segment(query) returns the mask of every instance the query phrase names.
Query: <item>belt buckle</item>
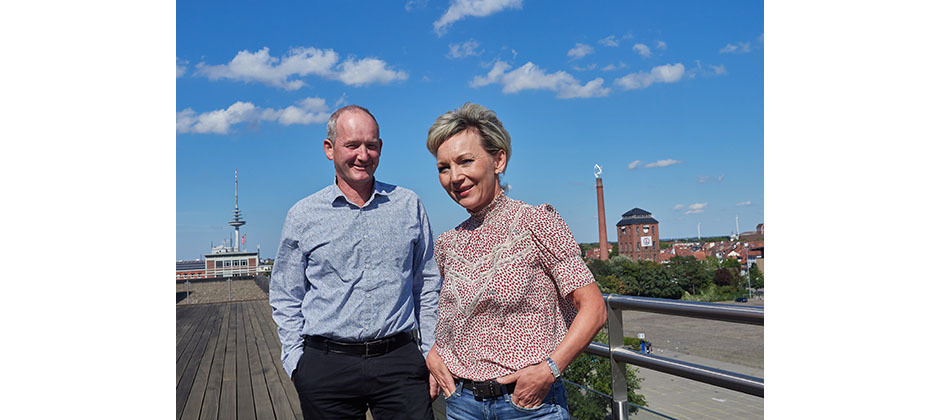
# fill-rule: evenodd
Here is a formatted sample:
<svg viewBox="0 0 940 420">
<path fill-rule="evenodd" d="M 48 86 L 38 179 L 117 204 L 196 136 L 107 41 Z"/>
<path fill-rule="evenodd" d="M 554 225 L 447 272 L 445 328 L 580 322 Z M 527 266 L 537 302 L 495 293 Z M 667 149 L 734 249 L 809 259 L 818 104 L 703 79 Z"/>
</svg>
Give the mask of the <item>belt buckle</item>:
<svg viewBox="0 0 940 420">
<path fill-rule="evenodd" d="M 378 348 L 380 347 L 382 340 L 380 339 L 378 340 L 368 341 L 363 344 L 365 349 L 364 353 L 364 357 L 368 358 L 380 355 Z M 373 348 L 376 353 L 373 355 L 369 348 Z"/>
</svg>

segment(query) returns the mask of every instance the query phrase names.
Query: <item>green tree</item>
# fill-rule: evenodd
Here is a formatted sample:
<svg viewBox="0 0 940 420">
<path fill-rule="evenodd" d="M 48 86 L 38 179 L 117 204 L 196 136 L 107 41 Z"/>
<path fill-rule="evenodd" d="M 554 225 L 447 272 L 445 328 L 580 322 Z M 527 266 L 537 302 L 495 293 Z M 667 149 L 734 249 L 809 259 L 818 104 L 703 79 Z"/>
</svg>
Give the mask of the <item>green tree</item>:
<svg viewBox="0 0 940 420">
<path fill-rule="evenodd" d="M 719 268 L 715 270 L 713 280 L 716 285 L 721 286 L 735 286 L 734 281 L 734 275 L 726 268 Z"/>
<path fill-rule="evenodd" d="M 710 277 L 708 271 L 703 263 L 690 256 L 678 256 L 672 258 L 666 268 L 667 274 L 669 278 L 677 283 L 679 287 L 691 294 L 695 294 L 701 291 L 702 287 L 709 282 Z"/>
<path fill-rule="evenodd" d="M 610 363 L 609 358 L 583 353 L 565 369 L 564 378 L 580 385 L 608 395 L 612 394 Z M 576 388 L 568 387 L 568 395 L 569 411 L 572 417 L 580 419 L 602 419 L 609 413 L 610 401 L 593 393 Z M 640 406 L 648 406 L 645 397 L 639 392 L 643 378 L 638 376 L 638 369 L 627 365 L 626 370 L 626 375 L 628 391 L 628 402 Z M 607 333 L 602 331 L 592 340 L 606 344 L 609 342 Z M 635 413 L 638 409 L 631 405 L 629 413 Z"/>
<path fill-rule="evenodd" d="M 764 287 L 764 278 L 762 273 L 759 269 L 756 263 L 752 263 L 749 270 L 750 287 L 754 289 L 760 289 Z"/>
</svg>

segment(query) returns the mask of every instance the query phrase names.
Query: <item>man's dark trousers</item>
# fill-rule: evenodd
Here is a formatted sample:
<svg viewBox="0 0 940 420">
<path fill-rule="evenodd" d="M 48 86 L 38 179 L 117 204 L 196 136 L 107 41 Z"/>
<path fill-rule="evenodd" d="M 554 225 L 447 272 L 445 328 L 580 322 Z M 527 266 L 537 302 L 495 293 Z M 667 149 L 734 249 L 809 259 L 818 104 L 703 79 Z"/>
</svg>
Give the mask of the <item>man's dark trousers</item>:
<svg viewBox="0 0 940 420">
<path fill-rule="evenodd" d="M 429 373 L 423 356 L 415 342 L 410 343 L 382 355 L 370 357 L 338 353 L 306 346 L 292 378 L 300 399 L 304 420 L 320 420 L 365 419 L 365 412 L 368 407 L 376 420 L 400 419 L 405 420 L 433 420 L 429 391 Z"/>
</svg>

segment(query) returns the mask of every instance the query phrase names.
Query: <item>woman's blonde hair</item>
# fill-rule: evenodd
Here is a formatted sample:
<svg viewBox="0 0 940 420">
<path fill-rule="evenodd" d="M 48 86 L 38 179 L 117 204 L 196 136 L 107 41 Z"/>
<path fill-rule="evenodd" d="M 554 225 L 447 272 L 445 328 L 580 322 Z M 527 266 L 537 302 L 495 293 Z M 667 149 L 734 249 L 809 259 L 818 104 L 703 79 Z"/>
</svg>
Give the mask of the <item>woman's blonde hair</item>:
<svg viewBox="0 0 940 420">
<path fill-rule="evenodd" d="M 439 147 L 448 139 L 466 130 L 471 129 L 477 131 L 482 140 L 482 147 L 489 153 L 494 156 L 501 150 L 505 151 L 506 162 L 507 166 L 511 153 L 511 137 L 493 111 L 477 104 L 468 102 L 463 105 L 438 117 L 428 131 L 427 147 L 431 154 L 436 156 Z"/>
</svg>

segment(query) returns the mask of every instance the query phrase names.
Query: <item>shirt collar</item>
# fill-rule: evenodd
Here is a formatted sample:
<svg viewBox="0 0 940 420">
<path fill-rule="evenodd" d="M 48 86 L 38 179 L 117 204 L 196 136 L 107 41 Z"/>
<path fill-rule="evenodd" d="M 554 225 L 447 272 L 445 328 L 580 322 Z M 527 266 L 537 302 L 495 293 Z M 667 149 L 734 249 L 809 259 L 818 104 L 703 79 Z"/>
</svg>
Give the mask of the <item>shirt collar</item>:
<svg viewBox="0 0 940 420">
<path fill-rule="evenodd" d="M 471 215 L 471 219 L 481 222 L 487 219 L 490 214 L 496 214 L 508 204 L 509 200 L 502 189 L 500 189 L 495 198 L 486 206 L 482 209 L 476 212 L 468 211 Z"/>
<path fill-rule="evenodd" d="M 373 179 L 373 189 L 369 199 L 363 204 L 363 208 L 369 205 L 373 201 L 376 196 L 388 196 L 392 189 L 392 185 L 381 182 L 376 179 Z M 334 176 L 334 182 L 329 186 L 330 190 L 330 197 L 333 199 L 330 201 L 334 203 L 341 198 L 343 201 L 351 204 L 344 194 L 340 189 L 336 183 L 336 179 Z"/>
</svg>

